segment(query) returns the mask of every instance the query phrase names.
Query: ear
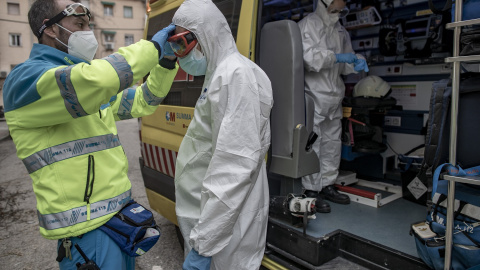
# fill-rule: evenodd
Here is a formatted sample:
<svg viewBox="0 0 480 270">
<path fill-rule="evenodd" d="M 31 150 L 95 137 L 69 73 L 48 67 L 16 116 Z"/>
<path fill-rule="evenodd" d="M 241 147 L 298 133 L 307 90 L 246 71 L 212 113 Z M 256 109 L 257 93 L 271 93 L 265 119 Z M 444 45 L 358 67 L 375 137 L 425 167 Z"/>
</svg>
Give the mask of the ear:
<svg viewBox="0 0 480 270">
<path fill-rule="evenodd" d="M 57 38 L 58 28 L 55 24 L 44 29 L 43 35 L 47 35 L 49 37 L 53 39 Z M 50 19 L 46 19 L 42 22 L 45 24 Z"/>
</svg>

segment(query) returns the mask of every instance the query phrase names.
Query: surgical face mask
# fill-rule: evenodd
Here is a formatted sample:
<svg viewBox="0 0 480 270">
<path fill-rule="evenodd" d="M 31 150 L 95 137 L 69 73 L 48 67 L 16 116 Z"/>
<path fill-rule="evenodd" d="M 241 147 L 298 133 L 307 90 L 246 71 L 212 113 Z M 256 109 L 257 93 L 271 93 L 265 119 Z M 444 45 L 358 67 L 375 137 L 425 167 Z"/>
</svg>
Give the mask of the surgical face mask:
<svg viewBox="0 0 480 270">
<path fill-rule="evenodd" d="M 179 58 L 179 64 L 182 69 L 187 73 L 191 75 L 198 76 L 204 75 L 206 74 L 207 64 L 206 58 L 204 54 L 203 53 L 199 51 L 197 47 L 195 47 L 191 52 L 184 57 L 183 58 Z"/>
<path fill-rule="evenodd" d="M 339 19 L 338 13 L 328 13 L 328 21 L 331 23 L 329 24 L 333 24 L 336 23 Z"/>
<path fill-rule="evenodd" d="M 72 32 L 58 24 L 56 25 L 61 28 L 71 33 L 71 34 L 68 40 L 68 45 L 64 43 L 57 38 L 55 39 L 68 48 L 68 54 L 77 57 L 86 61 L 91 62 L 94 57 L 98 47 L 98 43 L 94 35 L 93 31 L 80 31 Z"/>
</svg>

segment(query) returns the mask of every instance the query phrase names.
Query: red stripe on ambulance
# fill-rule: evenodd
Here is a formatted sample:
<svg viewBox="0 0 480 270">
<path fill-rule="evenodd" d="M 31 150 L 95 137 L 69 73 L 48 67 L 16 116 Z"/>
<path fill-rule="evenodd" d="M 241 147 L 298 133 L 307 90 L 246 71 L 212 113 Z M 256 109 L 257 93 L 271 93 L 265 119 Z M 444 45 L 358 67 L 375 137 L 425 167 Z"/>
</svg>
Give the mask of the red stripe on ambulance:
<svg viewBox="0 0 480 270">
<path fill-rule="evenodd" d="M 167 174 L 166 172 L 166 174 L 171 175 L 168 167 L 168 161 L 166 157 L 165 151 L 167 150 L 163 148 L 161 149 L 162 151 L 162 162 L 165 166 Z"/>
<path fill-rule="evenodd" d="M 159 167 L 156 161 L 155 154 L 155 152 L 154 147 L 156 146 L 150 145 L 149 144 L 150 156 L 152 168 L 156 169 L 154 170 L 159 170 Z"/>
<path fill-rule="evenodd" d="M 175 174 L 175 164 L 176 156 L 173 151 L 168 151 L 169 153 L 170 161 L 169 166 L 170 164 L 170 170 L 174 176 Z"/>
<path fill-rule="evenodd" d="M 163 172 L 163 173 L 167 174 L 166 172 L 166 168 L 165 163 L 163 159 L 163 152 L 162 154 L 163 149 L 161 148 L 160 147 L 160 151 L 158 147 L 157 146 L 156 152 L 157 156 L 157 160 L 158 160 L 161 166 L 159 169 L 159 171 Z"/>
<path fill-rule="evenodd" d="M 170 150 L 142 142 L 142 154 L 144 161 L 145 166 L 149 167 L 169 176 L 174 177 L 175 173 L 175 164 L 176 158 L 178 153 Z"/>
</svg>

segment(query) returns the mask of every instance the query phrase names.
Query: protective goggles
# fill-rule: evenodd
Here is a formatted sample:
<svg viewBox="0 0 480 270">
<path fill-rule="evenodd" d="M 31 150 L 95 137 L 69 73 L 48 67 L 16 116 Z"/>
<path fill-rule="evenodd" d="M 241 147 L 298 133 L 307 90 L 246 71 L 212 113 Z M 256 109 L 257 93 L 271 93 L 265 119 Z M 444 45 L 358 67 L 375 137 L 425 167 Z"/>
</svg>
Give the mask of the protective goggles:
<svg viewBox="0 0 480 270">
<path fill-rule="evenodd" d="M 58 22 L 64 18 L 68 16 L 73 16 L 80 17 L 87 16 L 89 21 L 90 21 L 91 17 L 91 13 L 87 7 L 80 3 L 73 3 L 75 4 L 68 5 L 62 12 L 58 14 L 41 26 L 39 30 L 38 29 L 37 37 L 40 38 L 46 28 L 49 27 Z"/>
<path fill-rule="evenodd" d="M 173 36 L 167 39 L 175 55 L 180 58 L 185 56 L 195 47 L 198 42 L 197 38 L 195 36 L 192 32 L 188 31 L 187 31 L 180 33 Z"/>
<path fill-rule="evenodd" d="M 348 15 L 349 11 L 350 10 L 346 7 L 342 8 L 344 9 L 338 10 L 340 9 L 335 9 L 330 12 L 330 13 L 334 14 L 338 13 L 339 14 L 339 18 L 342 18 Z"/>
</svg>

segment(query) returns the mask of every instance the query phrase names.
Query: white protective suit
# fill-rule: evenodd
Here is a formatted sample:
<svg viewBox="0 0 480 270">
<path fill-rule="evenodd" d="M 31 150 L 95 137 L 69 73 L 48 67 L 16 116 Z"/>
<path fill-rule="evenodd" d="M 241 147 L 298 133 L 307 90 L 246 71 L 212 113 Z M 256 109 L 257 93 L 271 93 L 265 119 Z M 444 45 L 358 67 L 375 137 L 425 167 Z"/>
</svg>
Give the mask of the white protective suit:
<svg viewBox="0 0 480 270">
<path fill-rule="evenodd" d="M 203 89 L 195 107 L 194 117 L 181 144 L 176 164 L 175 184 L 176 192 L 176 213 L 180 229 L 185 239 L 185 256 L 193 247 L 201 256 L 212 256 L 211 269 L 259 269 L 262 260 L 265 246 L 269 204 L 269 195 L 266 168 L 264 158 L 270 144 L 270 113 L 273 103 L 271 84 L 265 73 L 254 63 L 240 54 L 237 49 L 229 26 L 224 16 L 210 0 L 186 0 L 179 8 L 173 18 L 173 23 L 189 30 L 195 34 L 207 59 L 208 64 Z"/>
<path fill-rule="evenodd" d="M 338 21 L 338 15 L 329 14 L 324 4 L 319 0 L 315 12 L 308 15 L 298 23 L 302 36 L 306 94 L 310 95 L 313 99 L 315 104 L 314 130 L 319 136 L 312 147 L 319 157 L 320 163 L 320 172 L 302 177 L 302 184 L 305 189 L 319 191 L 324 187 L 333 184 L 337 178 L 341 155 L 341 120 L 343 113 L 341 104 L 345 91 L 345 85 L 340 75 L 345 75 L 356 72 L 353 64 L 336 63 L 336 54 L 343 53 L 354 53 L 349 35 L 345 29 Z M 324 0 L 326 6 L 330 5 L 333 0 Z M 357 54 L 357 58 L 365 58 Z"/>
</svg>

